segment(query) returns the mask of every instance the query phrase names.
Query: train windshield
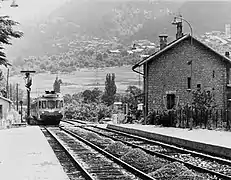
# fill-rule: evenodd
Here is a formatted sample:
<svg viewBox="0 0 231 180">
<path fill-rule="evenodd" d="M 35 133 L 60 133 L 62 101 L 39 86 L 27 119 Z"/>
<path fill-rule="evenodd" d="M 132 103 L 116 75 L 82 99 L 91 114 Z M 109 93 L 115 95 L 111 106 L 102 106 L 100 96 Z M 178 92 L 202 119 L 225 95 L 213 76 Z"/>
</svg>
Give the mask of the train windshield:
<svg viewBox="0 0 231 180">
<path fill-rule="evenodd" d="M 42 101 L 42 108 L 45 109 L 47 105 L 46 101 Z"/>
<path fill-rule="evenodd" d="M 56 107 L 56 102 L 53 100 L 48 100 L 47 103 L 47 107 L 50 109 L 52 109 Z"/>
<path fill-rule="evenodd" d="M 61 100 L 56 100 L 56 108 L 62 108 L 63 106 L 63 101 L 62 100 L 60 101 Z"/>
</svg>

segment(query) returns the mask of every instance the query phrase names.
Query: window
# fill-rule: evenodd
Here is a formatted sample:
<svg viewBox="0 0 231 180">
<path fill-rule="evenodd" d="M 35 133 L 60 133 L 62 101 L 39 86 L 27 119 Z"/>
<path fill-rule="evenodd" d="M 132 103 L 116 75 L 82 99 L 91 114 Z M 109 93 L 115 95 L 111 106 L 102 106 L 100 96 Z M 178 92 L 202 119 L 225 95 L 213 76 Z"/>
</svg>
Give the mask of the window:
<svg viewBox="0 0 231 180">
<path fill-rule="evenodd" d="M 167 109 L 172 109 L 175 105 L 175 96 L 176 98 L 175 94 L 167 94 Z"/>
<path fill-rule="evenodd" d="M 42 108 L 45 109 L 46 107 L 46 103 L 47 105 L 46 101 L 42 101 Z"/>
<path fill-rule="evenodd" d="M 58 100 L 56 100 L 56 108 L 59 108 L 60 106 L 60 101 Z"/>
<path fill-rule="evenodd" d="M 54 109 L 56 106 L 56 101 L 52 100 L 48 100 L 47 105 L 48 108 L 50 109 Z"/>
<path fill-rule="evenodd" d="M 62 108 L 63 105 L 63 101 L 57 100 L 56 101 L 56 108 Z"/>
<path fill-rule="evenodd" d="M 41 101 L 39 101 L 39 109 L 41 109 Z"/>
<path fill-rule="evenodd" d="M 191 89 L 191 77 L 188 77 L 187 80 L 187 85 L 188 89 Z"/>
<path fill-rule="evenodd" d="M 201 88 L 201 84 L 197 84 L 197 89 L 200 90 Z"/>
<path fill-rule="evenodd" d="M 215 71 L 213 69 L 213 73 L 212 77 L 215 78 Z"/>
</svg>

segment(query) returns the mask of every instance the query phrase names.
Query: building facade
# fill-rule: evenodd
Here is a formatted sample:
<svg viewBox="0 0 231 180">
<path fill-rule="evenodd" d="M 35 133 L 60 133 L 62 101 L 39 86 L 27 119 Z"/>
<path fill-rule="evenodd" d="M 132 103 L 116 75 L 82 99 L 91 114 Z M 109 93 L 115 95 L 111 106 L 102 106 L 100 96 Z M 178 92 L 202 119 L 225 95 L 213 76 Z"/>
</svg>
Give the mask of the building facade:
<svg viewBox="0 0 231 180">
<path fill-rule="evenodd" d="M 179 36 L 178 33 L 177 39 L 167 45 L 167 35 L 160 35 L 160 50 L 133 66 L 133 70 L 139 66 L 143 66 L 145 102 L 145 115 L 147 115 L 150 110 L 171 109 L 176 108 L 180 105 L 183 106 L 192 101 L 192 90 L 199 88 L 214 94 L 214 97 L 217 108 L 226 109 L 229 105 L 228 103 L 231 98 L 230 89 L 231 91 L 231 85 L 229 88 L 231 60 L 228 58 L 229 54 L 223 55 L 220 54 L 190 35 L 185 35 Z"/>
</svg>

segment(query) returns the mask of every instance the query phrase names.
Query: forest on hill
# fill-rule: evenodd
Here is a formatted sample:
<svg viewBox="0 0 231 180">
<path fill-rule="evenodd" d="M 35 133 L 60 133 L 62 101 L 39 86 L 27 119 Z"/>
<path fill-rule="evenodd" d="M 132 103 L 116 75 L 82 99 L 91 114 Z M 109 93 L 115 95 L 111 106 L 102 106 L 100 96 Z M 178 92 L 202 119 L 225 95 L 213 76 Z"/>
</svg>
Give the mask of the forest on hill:
<svg viewBox="0 0 231 180">
<path fill-rule="evenodd" d="M 193 28 L 193 33 L 198 36 L 213 30 L 224 31 L 224 24 L 230 23 L 231 15 L 228 10 L 231 8 L 231 2 L 227 1 L 165 1 L 129 0 L 125 1 L 91 0 L 70 0 L 50 14 L 46 19 L 21 27 L 25 34 L 23 39 L 14 43 L 14 46 L 8 49 L 8 55 L 14 65 L 12 71 L 16 73 L 21 69 L 30 68 L 40 71 L 50 71 L 53 73 L 62 71 L 69 72 L 85 67 L 92 68 L 127 65 L 131 65 L 140 60 L 140 54 L 152 54 L 158 47 L 158 35 L 163 32 L 169 35 L 168 41 L 172 41 L 175 37 L 175 28 L 171 23 L 175 14 L 181 13 L 191 24 Z M 129 53 L 134 42 L 145 39 L 150 45 L 154 43 L 156 48 L 146 49 L 140 53 Z M 188 26 L 184 23 L 184 32 L 189 33 Z M 117 50 L 120 52 L 111 54 L 109 50 Z"/>
</svg>

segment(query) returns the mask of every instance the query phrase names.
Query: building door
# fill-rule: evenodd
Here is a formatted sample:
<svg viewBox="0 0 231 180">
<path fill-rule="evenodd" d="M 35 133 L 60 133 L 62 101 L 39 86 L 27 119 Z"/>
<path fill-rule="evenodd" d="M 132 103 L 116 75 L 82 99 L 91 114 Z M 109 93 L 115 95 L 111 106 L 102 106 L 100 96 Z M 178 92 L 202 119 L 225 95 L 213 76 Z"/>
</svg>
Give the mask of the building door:
<svg viewBox="0 0 231 180">
<path fill-rule="evenodd" d="M 175 106 L 175 102 L 176 98 L 175 94 L 167 94 L 167 109 L 171 109 Z"/>
</svg>

